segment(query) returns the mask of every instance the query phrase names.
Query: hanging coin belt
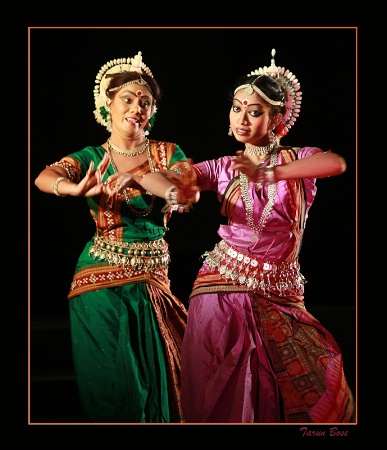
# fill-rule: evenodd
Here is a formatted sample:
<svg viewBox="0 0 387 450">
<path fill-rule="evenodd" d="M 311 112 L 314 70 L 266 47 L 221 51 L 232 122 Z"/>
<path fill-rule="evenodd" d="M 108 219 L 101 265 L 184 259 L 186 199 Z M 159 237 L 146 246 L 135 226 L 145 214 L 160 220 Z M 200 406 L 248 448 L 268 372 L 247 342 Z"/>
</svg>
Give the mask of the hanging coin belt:
<svg viewBox="0 0 387 450">
<path fill-rule="evenodd" d="M 211 269 L 217 268 L 224 279 L 231 279 L 235 284 L 246 285 L 249 290 L 253 290 L 262 289 L 264 292 L 277 291 L 281 294 L 289 293 L 293 293 L 300 290 L 305 283 L 305 279 L 299 270 L 300 268 L 298 260 L 288 262 L 278 263 L 263 261 L 240 252 L 222 240 L 215 247 L 213 251 L 204 253 L 205 260 Z"/>
<path fill-rule="evenodd" d="M 94 236 L 94 245 L 91 246 L 88 253 L 95 259 L 101 261 L 107 261 L 112 265 L 121 266 L 124 268 L 131 268 L 148 272 L 156 269 L 160 267 L 167 267 L 170 262 L 170 256 L 167 244 L 163 238 L 157 240 L 144 242 L 116 242 L 100 236 Z"/>
</svg>

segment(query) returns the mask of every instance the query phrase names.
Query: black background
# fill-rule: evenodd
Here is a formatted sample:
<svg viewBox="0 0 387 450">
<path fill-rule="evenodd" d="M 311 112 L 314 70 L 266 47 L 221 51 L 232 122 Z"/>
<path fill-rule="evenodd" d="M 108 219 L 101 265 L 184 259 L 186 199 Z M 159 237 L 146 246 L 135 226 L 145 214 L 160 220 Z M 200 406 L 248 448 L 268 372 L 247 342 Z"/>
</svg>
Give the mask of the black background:
<svg viewBox="0 0 387 450">
<path fill-rule="evenodd" d="M 87 239 L 94 230 L 94 224 L 83 199 L 65 198 L 61 199 L 43 194 L 33 185 L 33 180 L 45 166 L 86 145 L 101 145 L 110 134 L 94 120 L 94 80 L 101 66 L 110 59 L 133 56 L 141 49 L 144 60 L 162 87 L 164 98 L 159 104 L 155 125 L 150 137 L 178 143 L 187 155 L 197 161 L 234 153 L 242 145 L 227 135 L 230 104 L 228 95 L 231 85 L 240 75 L 270 63 L 272 47 L 277 50 L 276 63 L 292 71 L 300 81 L 303 98 L 300 116 L 288 135 L 280 141 L 285 145 L 314 146 L 340 153 L 347 161 L 347 170 L 342 176 L 317 181 L 318 196 L 310 211 L 301 254 L 302 271 L 309 282 L 306 286 L 306 305 L 312 307 L 318 305 L 338 307 L 355 305 L 356 155 L 356 29 L 61 29 L 31 29 L 31 143 L 30 152 L 31 196 L 31 253 L 33 312 L 46 314 L 67 311 L 66 297 L 77 257 Z M 170 272 L 173 290 L 182 301 L 186 301 L 203 252 L 213 248 L 220 219 L 216 197 L 208 193 L 190 214 L 173 216 L 166 237 L 171 246 L 172 262 Z"/>
<path fill-rule="evenodd" d="M 271 49 L 276 48 L 276 64 L 292 71 L 300 81 L 303 97 L 300 116 L 287 136 L 280 141 L 285 145 L 315 146 L 341 154 L 347 160 L 347 170 L 343 175 L 317 181 L 317 198 L 310 211 L 300 257 L 301 270 L 308 281 L 305 292 L 305 305 L 330 330 L 343 349 L 344 363 L 349 369 L 347 375 L 354 390 L 356 382 L 357 314 L 357 27 L 272 27 L 122 28 L 48 28 L 32 27 L 29 31 L 29 259 L 29 320 L 31 324 L 42 319 L 67 318 L 68 308 L 67 295 L 78 256 L 94 227 L 84 199 L 60 198 L 40 192 L 32 182 L 43 168 L 67 154 L 89 145 L 99 145 L 106 141 L 109 133 L 94 120 L 94 80 L 101 66 L 111 59 L 134 56 L 140 49 L 145 64 L 150 67 L 163 92 L 151 138 L 176 142 L 194 162 L 233 153 L 242 146 L 228 136 L 229 90 L 234 81 L 244 74 L 270 63 Z M 172 290 L 186 305 L 192 283 L 201 264 L 200 254 L 212 248 L 217 239 L 216 231 L 221 221 L 216 198 L 212 193 L 203 193 L 201 200 L 189 214 L 173 214 L 166 237 L 170 245 L 172 261 L 170 271 Z M 300 439 L 299 427 L 259 427 L 259 432 L 269 436 L 278 429 L 302 445 L 321 447 L 322 441 Z M 330 447 L 345 447 L 359 431 L 354 425 L 340 428 L 349 430 L 352 437 L 324 439 Z M 229 427 L 222 426 L 222 433 L 227 435 Z M 199 437 L 194 433 L 193 443 Z"/>
</svg>

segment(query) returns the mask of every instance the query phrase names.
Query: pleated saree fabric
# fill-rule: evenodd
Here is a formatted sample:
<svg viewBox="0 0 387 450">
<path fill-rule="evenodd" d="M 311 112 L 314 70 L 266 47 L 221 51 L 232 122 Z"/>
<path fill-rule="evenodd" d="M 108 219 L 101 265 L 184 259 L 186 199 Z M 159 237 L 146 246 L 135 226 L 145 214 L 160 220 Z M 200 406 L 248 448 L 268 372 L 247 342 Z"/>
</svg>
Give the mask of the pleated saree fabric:
<svg viewBox="0 0 387 450">
<path fill-rule="evenodd" d="M 304 280 L 298 260 L 305 224 L 316 193 L 315 179 L 277 181 L 273 204 L 258 238 L 254 235 L 257 231 L 248 226 L 239 177 L 232 169 L 233 162 L 230 156 L 195 164 L 200 188 L 217 192 L 222 212 L 229 221 L 218 229 L 220 240 L 211 251 L 205 253 L 205 259 L 195 281 L 190 297 L 187 326 L 182 345 L 182 404 L 187 422 L 196 423 L 350 423 L 354 422 L 355 406 L 353 396 L 344 374 L 343 358 L 339 347 L 329 331 L 306 310 L 304 303 Z M 254 224 L 258 224 L 267 207 L 269 195 L 268 187 L 257 189 L 249 182 L 248 193 L 252 200 Z M 278 164 L 285 163 L 321 152 L 316 146 L 297 149 L 288 147 L 279 149 Z"/>
<path fill-rule="evenodd" d="M 165 200 L 130 187 L 126 196 L 122 194 L 117 195 L 113 204 L 107 204 L 105 195 L 87 198 L 91 216 L 95 223 L 96 229 L 79 256 L 68 296 L 69 300 L 71 331 L 74 365 L 80 398 L 88 420 L 100 423 L 164 423 L 169 422 L 180 423 L 184 421 L 180 398 L 180 350 L 188 313 L 183 303 L 172 294 L 168 277 L 169 253 L 168 243 L 164 239 L 171 211 L 162 212 Z M 184 153 L 175 143 L 150 140 L 148 160 L 133 169 L 131 173 L 141 176 L 155 169 L 160 170 L 171 168 L 176 161 L 186 160 Z M 62 164 L 80 179 L 88 169 L 92 160 L 96 168 L 106 151 L 100 146 L 86 148 L 65 157 L 57 164 Z M 111 164 L 104 178 L 115 173 Z"/>
</svg>

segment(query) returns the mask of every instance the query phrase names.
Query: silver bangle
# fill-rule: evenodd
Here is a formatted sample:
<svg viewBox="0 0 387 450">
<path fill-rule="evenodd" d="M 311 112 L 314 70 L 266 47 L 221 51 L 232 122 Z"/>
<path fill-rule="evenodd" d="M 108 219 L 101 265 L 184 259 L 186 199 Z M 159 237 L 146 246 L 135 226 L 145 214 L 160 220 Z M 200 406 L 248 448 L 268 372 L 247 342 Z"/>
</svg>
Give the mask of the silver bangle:
<svg viewBox="0 0 387 450">
<path fill-rule="evenodd" d="M 188 212 L 189 212 L 189 206 L 185 204 L 180 204 L 177 199 L 178 193 L 177 189 L 175 185 L 171 185 L 165 192 L 165 197 L 166 205 L 163 207 L 162 212 L 173 211 L 178 211 L 179 213 Z"/>
<path fill-rule="evenodd" d="M 270 166 L 263 167 L 259 167 L 257 170 L 257 179 L 255 183 L 257 189 L 261 189 L 262 188 L 264 184 L 268 183 L 269 184 L 275 184 L 277 181 L 274 171 L 275 166 L 274 165 L 270 165 Z"/>
<path fill-rule="evenodd" d="M 167 205 L 176 205 L 178 204 L 177 199 L 177 189 L 175 185 L 171 185 L 165 192 L 165 200 Z"/>
<path fill-rule="evenodd" d="M 67 195 L 65 194 L 60 194 L 58 191 L 58 186 L 60 182 L 64 180 L 69 180 L 65 177 L 57 177 L 53 184 L 53 191 L 55 195 L 60 197 L 64 197 Z"/>
</svg>

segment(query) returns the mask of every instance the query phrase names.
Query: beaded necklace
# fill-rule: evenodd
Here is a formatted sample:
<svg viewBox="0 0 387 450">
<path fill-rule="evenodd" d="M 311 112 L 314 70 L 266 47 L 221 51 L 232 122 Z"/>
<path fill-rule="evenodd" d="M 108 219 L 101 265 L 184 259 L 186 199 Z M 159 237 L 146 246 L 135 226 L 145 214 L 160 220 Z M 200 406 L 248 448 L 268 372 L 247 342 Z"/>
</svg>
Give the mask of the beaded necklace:
<svg viewBox="0 0 387 450">
<path fill-rule="evenodd" d="M 145 217 L 149 215 L 152 210 L 154 206 L 156 196 L 152 194 L 151 202 L 148 208 L 142 211 L 135 209 L 132 205 L 129 196 L 124 188 L 123 192 L 127 204 L 131 212 L 135 215 L 139 217 Z M 148 160 L 152 172 L 154 172 L 154 168 L 149 147 L 149 141 L 147 140 L 143 152 L 146 148 Z M 111 163 L 114 173 L 117 173 L 118 171 L 112 155 L 112 150 L 111 144 L 109 139 L 108 141 L 108 149 L 109 155 L 111 159 Z"/>
<path fill-rule="evenodd" d="M 245 207 L 246 222 L 249 227 L 254 233 L 251 238 L 251 242 L 256 242 L 258 241 L 262 231 L 264 228 L 274 204 L 274 202 L 276 191 L 276 183 L 270 184 L 268 187 L 268 200 L 263 210 L 260 218 L 258 224 L 255 224 L 253 216 L 253 202 L 251 198 L 248 193 L 249 180 L 245 174 L 241 173 L 239 176 L 240 178 L 241 194 Z M 278 157 L 278 152 L 273 152 L 270 156 L 270 165 L 276 165 Z"/>
<path fill-rule="evenodd" d="M 124 155 L 130 157 L 136 156 L 141 154 L 144 153 L 149 145 L 149 141 L 146 137 L 146 139 L 136 151 L 122 149 L 114 144 L 111 140 L 110 137 L 107 142 L 110 149 L 111 150 L 118 154 Z"/>
<path fill-rule="evenodd" d="M 254 146 L 249 144 L 245 144 L 245 149 L 244 154 L 255 155 L 262 155 L 266 153 L 270 153 L 277 143 L 273 142 L 268 145 L 264 146 Z"/>
</svg>

